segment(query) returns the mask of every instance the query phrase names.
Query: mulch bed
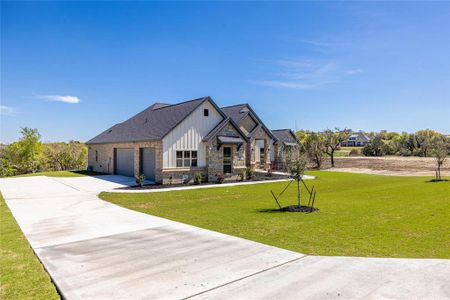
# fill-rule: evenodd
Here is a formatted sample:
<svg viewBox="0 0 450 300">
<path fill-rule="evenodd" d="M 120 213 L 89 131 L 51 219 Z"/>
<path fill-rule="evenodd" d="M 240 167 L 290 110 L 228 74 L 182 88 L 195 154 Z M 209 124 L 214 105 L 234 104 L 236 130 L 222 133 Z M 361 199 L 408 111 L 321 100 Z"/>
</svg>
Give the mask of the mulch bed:
<svg viewBox="0 0 450 300">
<path fill-rule="evenodd" d="M 213 185 L 217 185 L 220 183 L 212 182 L 204 182 L 200 184 L 195 185 L 195 184 L 191 182 L 192 183 L 180 184 L 155 184 L 145 185 L 142 187 L 135 185 L 137 186 L 118 188 L 118 190 L 148 190 L 166 188 L 179 187 L 198 186 Z M 230 180 L 228 181 L 226 180 L 222 183 L 228 183 L 251 182 L 255 182 L 271 180 L 284 179 L 289 177 L 285 176 L 277 176 L 273 175 L 275 176 L 256 177 L 251 179 L 247 179 L 244 181 L 240 181 Z"/>
<path fill-rule="evenodd" d="M 320 210 L 317 208 L 312 208 L 309 206 L 304 206 L 293 205 L 285 207 L 284 206 L 281 210 L 283 211 L 292 212 L 308 212 L 306 213 L 313 212 L 317 212 Z"/>
</svg>

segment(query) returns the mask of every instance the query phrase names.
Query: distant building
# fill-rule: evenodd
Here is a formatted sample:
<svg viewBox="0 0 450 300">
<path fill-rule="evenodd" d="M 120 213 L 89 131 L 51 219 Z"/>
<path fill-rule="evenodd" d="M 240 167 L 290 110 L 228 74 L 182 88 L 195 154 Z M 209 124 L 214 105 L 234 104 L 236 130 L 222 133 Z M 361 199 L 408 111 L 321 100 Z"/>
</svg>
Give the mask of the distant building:
<svg viewBox="0 0 450 300">
<path fill-rule="evenodd" d="M 341 146 L 348 147 L 360 147 L 364 146 L 370 142 L 370 138 L 362 131 L 359 131 L 355 133 L 352 133 L 350 137 L 346 140 L 341 143 Z"/>
</svg>

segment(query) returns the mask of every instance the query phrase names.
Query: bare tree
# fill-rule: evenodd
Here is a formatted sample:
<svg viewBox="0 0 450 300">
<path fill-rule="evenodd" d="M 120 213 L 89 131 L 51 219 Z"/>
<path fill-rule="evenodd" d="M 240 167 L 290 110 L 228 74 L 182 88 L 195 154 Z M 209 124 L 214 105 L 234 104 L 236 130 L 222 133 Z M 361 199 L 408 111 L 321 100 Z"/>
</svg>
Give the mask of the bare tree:
<svg viewBox="0 0 450 300">
<path fill-rule="evenodd" d="M 331 166 L 335 168 L 334 159 L 334 154 L 336 150 L 339 150 L 341 143 L 350 137 L 351 133 L 351 130 L 349 129 L 340 130 L 339 128 L 335 128 L 335 132 L 329 129 L 323 132 L 323 149 L 322 151 L 329 156 L 330 156 L 331 162 Z"/>
<path fill-rule="evenodd" d="M 297 182 L 297 193 L 298 207 L 302 206 L 301 205 L 300 180 L 301 181 L 307 166 L 307 159 L 305 151 L 301 147 L 297 146 L 298 147 L 293 147 L 287 151 L 286 158 L 286 164 L 288 169 L 292 176 Z"/>
</svg>

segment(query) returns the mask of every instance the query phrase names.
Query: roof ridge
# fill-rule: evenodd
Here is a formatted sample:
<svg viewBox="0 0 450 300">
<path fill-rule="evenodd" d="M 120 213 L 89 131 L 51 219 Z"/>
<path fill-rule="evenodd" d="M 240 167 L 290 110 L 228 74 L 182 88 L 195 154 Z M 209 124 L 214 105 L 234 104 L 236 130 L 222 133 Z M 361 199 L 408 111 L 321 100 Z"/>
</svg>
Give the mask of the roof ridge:
<svg viewBox="0 0 450 300">
<path fill-rule="evenodd" d="M 243 106 L 244 105 L 248 106 L 248 103 L 240 103 L 242 104 L 237 104 L 226 106 L 221 107 L 221 109 L 226 108 L 234 107 L 239 106 Z"/>
<path fill-rule="evenodd" d="M 206 99 L 211 97 L 209 96 L 205 96 L 203 97 L 202 97 L 194 99 L 181 102 L 173 104 L 169 104 L 166 106 L 160 107 L 153 110 L 158 110 L 179 105 L 184 104 L 191 102 L 202 100 L 206 100 Z"/>
<path fill-rule="evenodd" d="M 284 129 L 272 129 L 272 131 L 283 131 L 287 130 L 292 131 L 292 129 L 286 128 Z"/>
</svg>

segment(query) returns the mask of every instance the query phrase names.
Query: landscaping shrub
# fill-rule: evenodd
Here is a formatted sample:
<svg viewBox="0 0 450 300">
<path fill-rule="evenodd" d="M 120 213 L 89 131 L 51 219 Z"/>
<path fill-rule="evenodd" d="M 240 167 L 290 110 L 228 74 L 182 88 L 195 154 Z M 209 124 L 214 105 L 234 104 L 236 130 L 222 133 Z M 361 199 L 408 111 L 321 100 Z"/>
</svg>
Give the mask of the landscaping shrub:
<svg viewBox="0 0 450 300">
<path fill-rule="evenodd" d="M 242 170 L 240 174 L 239 175 L 240 181 L 245 181 L 246 177 L 247 177 L 247 173 L 246 170 Z"/>
<path fill-rule="evenodd" d="M 251 168 L 247 167 L 245 171 L 246 173 L 246 179 L 252 179 L 254 175 L 254 172 Z"/>
<path fill-rule="evenodd" d="M 135 176 L 135 180 L 138 185 L 142 187 L 144 184 L 146 178 L 144 174 L 140 174 L 140 175 Z"/>
<path fill-rule="evenodd" d="M 201 172 L 196 172 L 194 175 L 193 181 L 194 179 L 194 184 L 198 185 L 199 184 L 202 182 L 202 176 Z"/>
<path fill-rule="evenodd" d="M 216 183 L 221 184 L 224 182 L 225 177 L 222 175 L 217 175 Z"/>
<path fill-rule="evenodd" d="M 360 150 L 355 148 L 356 149 L 352 149 L 349 153 L 349 156 L 359 156 L 361 155 L 361 151 Z"/>
</svg>

